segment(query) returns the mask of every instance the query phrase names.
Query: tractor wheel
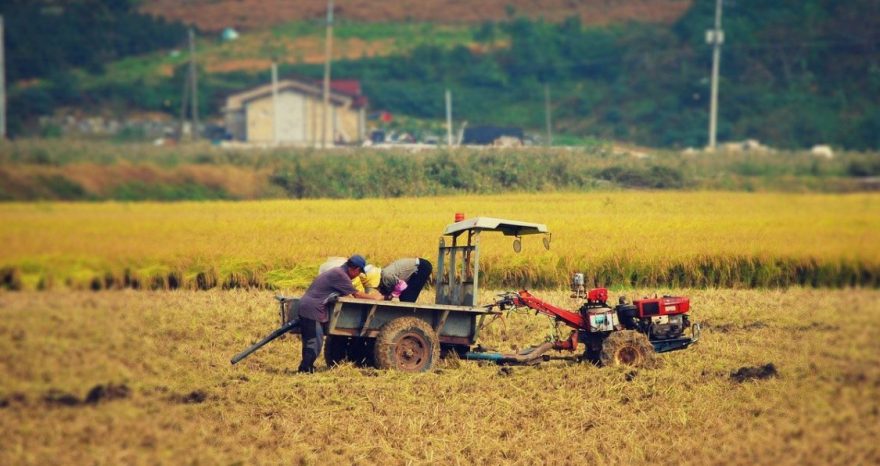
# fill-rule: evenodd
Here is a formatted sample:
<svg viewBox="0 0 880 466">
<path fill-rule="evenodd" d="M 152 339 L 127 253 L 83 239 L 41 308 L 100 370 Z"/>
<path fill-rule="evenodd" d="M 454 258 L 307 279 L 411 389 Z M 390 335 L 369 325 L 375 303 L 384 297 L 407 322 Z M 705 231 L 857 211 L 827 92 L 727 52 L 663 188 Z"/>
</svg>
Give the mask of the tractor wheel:
<svg viewBox="0 0 880 466">
<path fill-rule="evenodd" d="M 655 367 L 657 359 L 652 345 L 646 335 L 632 330 L 622 330 L 610 334 L 603 342 L 600 357 L 600 361 L 603 366 L 630 366 L 638 368 Z"/>
<path fill-rule="evenodd" d="M 324 355 L 327 366 L 331 368 L 347 360 L 347 353 L 351 339 L 349 337 L 333 335 L 328 335 L 325 339 Z"/>
<path fill-rule="evenodd" d="M 401 317 L 384 324 L 376 339 L 374 352 L 376 367 L 383 369 L 396 369 L 408 372 L 424 372 L 430 370 L 440 355 L 440 345 L 438 337 L 430 325 L 420 319 L 413 317 Z"/>
<path fill-rule="evenodd" d="M 585 350 L 582 356 L 581 360 L 586 361 L 593 364 L 598 365 L 600 362 L 601 349 L 592 348 L 588 346 Z"/>
</svg>

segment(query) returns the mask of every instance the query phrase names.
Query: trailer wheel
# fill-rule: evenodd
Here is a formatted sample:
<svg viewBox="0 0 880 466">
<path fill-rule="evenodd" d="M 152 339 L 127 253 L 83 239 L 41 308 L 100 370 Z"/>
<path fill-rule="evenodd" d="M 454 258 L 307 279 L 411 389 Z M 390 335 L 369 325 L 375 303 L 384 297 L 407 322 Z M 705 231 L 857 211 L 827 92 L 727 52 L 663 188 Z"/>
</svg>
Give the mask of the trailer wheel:
<svg viewBox="0 0 880 466">
<path fill-rule="evenodd" d="M 356 365 L 361 367 L 370 366 L 370 367 L 374 366 L 374 347 L 375 339 L 370 338 L 352 337 L 347 349 L 347 359 Z"/>
<path fill-rule="evenodd" d="M 347 360 L 347 354 L 351 338 L 347 337 L 334 335 L 328 335 L 325 339 L 325 344 L 324 353 L 325 361 L 328 367 L 332 367 L 341 363 Z"/>
<path fill-rule="evenodd" d="M 431 369 L 435 361 L 439 359 L 440 351 L 439 339 L 431 326 L 422 320 L 414 317 L 401 317 L 384 324 L 376 339 L 374 351 L 376 366 L 381 369 L 396 369 L 408 372 L 424 372 Z"/>
<path fill-rule="evenodd" d="M 603 342 L 600 357 L 600 361 L 603 366 L 630 366 L 639 368 L 644 367 L 653 367 L 656 363 L 656 355 L 652 345 L 646 335 L 632 330 L 624 330 L 611 333 Z"/>
</svg>

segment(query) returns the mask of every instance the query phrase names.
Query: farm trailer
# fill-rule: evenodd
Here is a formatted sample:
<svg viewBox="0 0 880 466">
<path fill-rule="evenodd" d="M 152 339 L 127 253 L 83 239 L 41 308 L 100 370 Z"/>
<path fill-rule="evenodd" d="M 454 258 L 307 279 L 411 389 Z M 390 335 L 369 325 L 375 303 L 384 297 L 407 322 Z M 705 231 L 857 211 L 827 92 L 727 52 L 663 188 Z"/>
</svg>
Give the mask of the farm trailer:
<svg viewBox="0 0 880 466">
<path fill-rule="evenodd" d="M 542 234 L 545 248 L 549 249 L 551 236 L 545 225 L 497 218 L 476 217 L 447 225 L 439 242 L 437 267 L 435 271 L 435 303 L 429 304 L 338 298 L 331 309 L 324 354 L 329 366 L 345 361 L 382 368 L 417 372 L 429 370 L 442 354 L 454 353 L 465 359 L 488 360 L 504 364 L 532 364 L 547 359 L 546 353 L 551 350 L 576 351 L 580 342 L 585 345 L 584 358 L 608 364 L 647 365 L 655 353 L 685 348 L 699 339 L 699 325 L 692 326 L 692 337 L 684 337 L 684 329 L 690 326 L 688 297 L 668 297 L 638 300 L 629 305 L 623 299 L 612 309 L 607 303 L 607 289 L 584 290 L 582 274 L 575 274 L 572 283 L 573 296 L 585 298 L 586 302 L 578 312 L 567 311 L 540 300 L 526 291 L 502 294 L 494 303 L 481 306 L 477 304 L 479 286 L 479 246 L 481 233 L 497 232 L 514 237 L 514 251 L 521 252 L 521 236 Z M 528 308 L 573 328 L 567 340 L 556 339 L 514 354 L 472 351 L 487 317 L 500 315 L 509 308 Z M 298 333 L 297 309 L 300 298 L 277 296 L 281 327 L 233 358 L 233 365 L 274 339 L 288 332 Z"/>
</svg>

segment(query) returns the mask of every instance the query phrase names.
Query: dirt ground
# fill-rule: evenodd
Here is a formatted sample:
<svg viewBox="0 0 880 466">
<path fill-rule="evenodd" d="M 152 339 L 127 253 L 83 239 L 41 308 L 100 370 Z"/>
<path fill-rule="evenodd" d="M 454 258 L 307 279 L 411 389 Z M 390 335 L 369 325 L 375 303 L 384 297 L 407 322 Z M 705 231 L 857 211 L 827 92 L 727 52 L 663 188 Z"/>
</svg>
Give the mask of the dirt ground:
<svg viewBox="0 0 880 466">
<path fill-rule="evenodd" d="M 277 316 L 270 291 L 207 291 L 0 292 L 0 464 L 329 464 L 485 464 L 879 464 L 880 454 L 880 311 L 878 290 L 629 290 L 630 297 L 658 292 L 690 295 L 694 319 L 704 322 L 703 340 L 688 350 L 661 355 L 662 368 L 630 371 L 555 360 L 536 367 L 506 367 L 445 359 L 435 372 L 413 375 L 344 365 L 307 376 L 292 373 L 299 360 L 299 338 L 285 336 L 233 367 L 228 358 L 276 327 Z M 541 342 L 549 327 L 545 319 L 526 312 L 494 323 L 484 332 L 483 344 L 504 350 Z M 575 307 L 563 291 L 535 293 L 563 307 Z"/>
<path fill-rule="evenodd" d="M 573 16 L 579 16 L 584 24 L 604 24 L 627 21 L 670 22 L 680 17 L 692 4 L 691 0 L 484 0 L 477 2 L 454 0 L 336 0 L 334 9 L 337 17 L 347 20 L 374 22 L 424 21 L 447 23 L 476 23 L 488 20 L 499 21 L 505 19 L 509 12 L 532 17 L 542 17 L 548 20 L 560 20 Z M 217 31 L 229 26 L 244 29 L 257 29 L 276 24 L 298 20 L 320 19 L 326 15 L 327 0 L 191 0 L 183 2 L 176 0 L 145 0 L 141 8 L 144 12 L 197 25 L 202 30 Z"/>
</svg>

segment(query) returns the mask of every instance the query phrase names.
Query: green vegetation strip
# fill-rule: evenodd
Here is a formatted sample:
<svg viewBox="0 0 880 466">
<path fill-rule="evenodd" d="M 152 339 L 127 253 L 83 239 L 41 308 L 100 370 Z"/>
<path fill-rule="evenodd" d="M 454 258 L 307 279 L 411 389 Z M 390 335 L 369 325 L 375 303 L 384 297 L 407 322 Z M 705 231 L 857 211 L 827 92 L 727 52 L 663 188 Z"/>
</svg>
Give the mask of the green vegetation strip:
<svg viewBox="0 0 880 466">
<path fill-rule="evenodd" d="M 525 148 L 504 150 L 438 149 L 414 153 L 400 149 L 347 148 L 324 152 L 308 149 L 283 148 L 269 151 L 247 151 L 199 145 L 163 149 L 147 145 L 25 140 L 0 145 L 0 200 L 13 201 L 59 200 L 230 200 L 280 198 L 357 198 L 522 192 L 585 191 L 604 191 L 624 188 L 657 189 L 812 192 L 850 192 L 877 189 L 880 163 L 877 153 L 842 152 L 830 159 L 803 152 L 753 152 L 689 153 L 644 149 L 628 149 L 597 141 L 575 148 Z"/>
</svg>

